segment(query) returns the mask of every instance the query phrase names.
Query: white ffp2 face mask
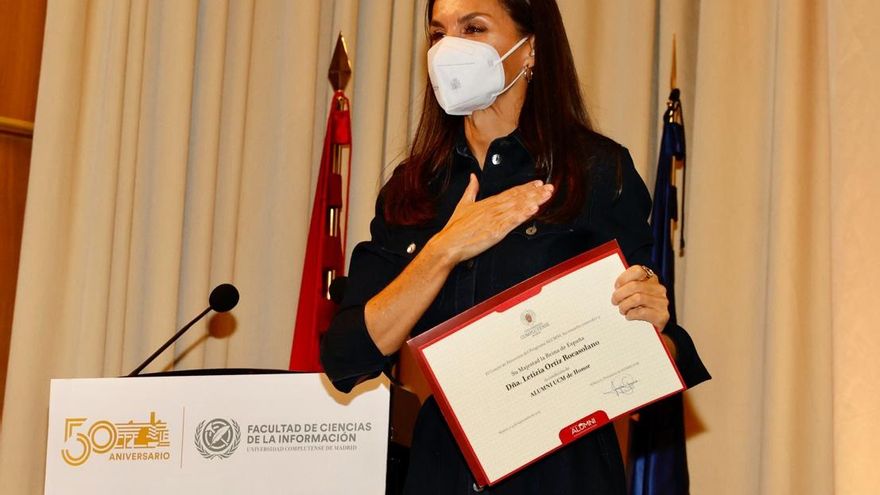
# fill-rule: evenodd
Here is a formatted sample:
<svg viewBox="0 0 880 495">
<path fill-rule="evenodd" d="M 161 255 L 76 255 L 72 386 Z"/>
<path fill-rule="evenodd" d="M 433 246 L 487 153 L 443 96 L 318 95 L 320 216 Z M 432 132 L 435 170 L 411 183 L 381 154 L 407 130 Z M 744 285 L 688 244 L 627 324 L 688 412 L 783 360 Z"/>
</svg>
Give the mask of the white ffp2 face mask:
<svg viewBox="0 0 880 495">
<path fill-rule="evenodd" d="M 524 73 L 523 69 L 506 87 L 504 69 L 502 63 L 506 58 L 527 41 L 527 37 L 523 38 L 502 56 L 489 44 L 457 37 L 446 36 L 429 49 L 427 56 L 429 77 L 438 102 L 448 115 L 471 115 L 474 111 L 484 109 L 492 105 L 497 97 L 511 87 Z"/>
</svg>

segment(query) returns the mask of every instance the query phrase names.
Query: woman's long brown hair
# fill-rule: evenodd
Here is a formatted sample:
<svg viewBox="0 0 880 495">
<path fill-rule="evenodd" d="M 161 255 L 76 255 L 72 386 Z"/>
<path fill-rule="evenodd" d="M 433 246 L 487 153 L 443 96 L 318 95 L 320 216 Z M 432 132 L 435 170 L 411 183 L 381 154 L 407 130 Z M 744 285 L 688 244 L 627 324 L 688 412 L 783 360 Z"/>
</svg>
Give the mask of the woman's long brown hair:
<svg viewBox="0 0 880 495">
<path fill-rule="evenodd" d="M 556 0 L 498 0 L 516 24 L 522 36 L 535 35 L 536 62 L 520 115 L 519 128 L 527 148 L 535 160 L 536 173 L 545 177 L 549 175 L 557 193 L 540 215 L 542 221 L 559 222 L 573 218 L 581 209 L 587 193 L 588 145 L 585 138 L 592 128 L 583 100 L 569 44 Z M 384 215 L 388 223 L 398 225 L 421 225 L 435 218 L 438 195 L 443 193 L 449 177 L 451 158 L 456 132 L 462 124 L 462 117 L 447 115 L 439 105 L 429 81 L 426 86 L 421 118 L 408 156 L 396 170 L 383 190 Z M 428 0 L 425 26 L 430 24 L 435 0 Z M 442 180 L 439 189 L 431 187 L 430 181 Z"/>
</svg>

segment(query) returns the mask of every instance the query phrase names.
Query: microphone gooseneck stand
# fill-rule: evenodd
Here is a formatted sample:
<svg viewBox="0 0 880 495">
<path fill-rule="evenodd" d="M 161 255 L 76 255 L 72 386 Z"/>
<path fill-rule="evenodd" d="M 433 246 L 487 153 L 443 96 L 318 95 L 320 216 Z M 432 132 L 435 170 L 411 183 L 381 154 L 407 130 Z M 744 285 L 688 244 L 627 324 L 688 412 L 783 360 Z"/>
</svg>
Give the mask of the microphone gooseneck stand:
<svg viewBox="0 0 880 495">
<path fill-rule="evenodd" d="M 236 288 L 231 284 L 221 284 L 214 288 L 211 293 L 209 299 L 209 306 L 177 332 L 151 355 L 128 375 L 128 377 L 135 377 L 159 355 L 173 343 L 177 340 L 191 327 L 212 310 L 221 313 L 231 310 L 238 302 L 239 298 L 239 294 Z"/>
</svg>

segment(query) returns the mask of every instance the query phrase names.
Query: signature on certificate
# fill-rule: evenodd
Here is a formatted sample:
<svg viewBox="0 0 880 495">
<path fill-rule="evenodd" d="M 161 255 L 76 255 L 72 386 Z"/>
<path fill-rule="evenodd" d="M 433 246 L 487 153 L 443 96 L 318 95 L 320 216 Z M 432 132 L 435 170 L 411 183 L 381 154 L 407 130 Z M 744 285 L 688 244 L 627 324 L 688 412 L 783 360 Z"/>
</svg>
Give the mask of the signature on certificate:
<svg viewBox="0 0 880 495">
<path fill-rule="evenodd" d="M 606 395 L 614 394 L 616 396 L 632 394 L 638 381 L 628 374 L 624 374 L 617 378 L 610 380 L 610 390 L 603 393 Z"/>
</svg>

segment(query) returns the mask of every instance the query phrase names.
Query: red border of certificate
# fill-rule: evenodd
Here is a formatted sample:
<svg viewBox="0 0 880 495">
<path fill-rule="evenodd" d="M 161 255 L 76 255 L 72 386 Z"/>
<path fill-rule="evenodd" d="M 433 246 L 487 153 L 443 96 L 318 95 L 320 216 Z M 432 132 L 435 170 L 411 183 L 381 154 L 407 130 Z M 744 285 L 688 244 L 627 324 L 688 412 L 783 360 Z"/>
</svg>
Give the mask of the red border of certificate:
<svg viewBox="0 0 880 495">
<path fill-rule="evenodd" d="M 502 292 L 441 324 L 411 339 L 407 343 L 410 347 L 457 442 L 468 464 L 478 483 L 482 486 L 494 485 L 561 448 L 571 442 L 619 417 L 630 413 L 635 410 L 680 392 L 685 388 L 682 378 L 668 350 L 663 346 L 681 384 L 680 389 L 613 418 L 608 418 L 603 411 L 596 411 L 577 422 L 588 426 L 574 434 L 568 433 L 573 425 L 566 425 L 560 432 L 560 445 L 516 469 L 490 482 L 463 429 L 450 405 L 443 389 L 424 356 L 424 349 L 473 323 L 491 313 L 504 311 L 540 293 L 544 286 L 568 274 L 613 254 L 617 254 L 625 267 L 629 266 L 616 240 L 612 240 L 544 271 Z M 658 340 L 660 340 L 659 330 L 655 328 Z"/>
</svg>

